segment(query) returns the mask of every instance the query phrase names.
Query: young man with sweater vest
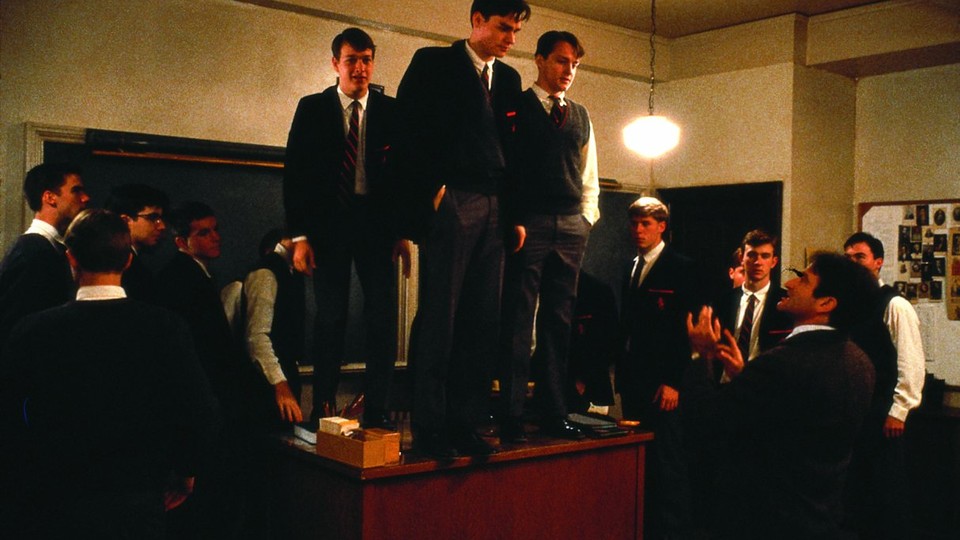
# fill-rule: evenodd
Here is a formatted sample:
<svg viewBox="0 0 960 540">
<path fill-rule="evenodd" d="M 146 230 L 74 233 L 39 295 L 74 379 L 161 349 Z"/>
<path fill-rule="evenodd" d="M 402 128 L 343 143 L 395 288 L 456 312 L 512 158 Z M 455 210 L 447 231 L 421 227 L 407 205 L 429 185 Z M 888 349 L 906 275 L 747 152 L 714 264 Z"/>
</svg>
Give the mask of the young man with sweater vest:
<svg viewBox="0 0 960 540">
<path fill-rule="evenodd" d="M 599 216 L 598 201 L 599 190 L 595 140 L 589 115 L 584 107 L 565 97 L 573 81 L 584 50 L 576 36 L 565 31 L 548 31 L 539 38 L 535 55 L 538 74 L 537 82 L 518 99 L 516 123 L 508 153 L 508 174 L 504 198 L 505 217 L 516 233 L 516 246 L 506 260 L 502 302 L 499 378 L 501 391 L 501 442 L 521 442 L 527 440 L 522 418 L 530 367 L 532 334 L 536 328 L 538 356 L 543 362 L 543 375 L 536 382 L 540 430 L 544 435 L 572 439 L 584 438 L 584 434 L 566 421 L 565 395 L 571 319 L 577 288 L 577 280 L 589 233 Z"/>
<path fill-rule="evenodd" d="M 884 246 L 880 240 L 865 232 L 857 232 L 849 237 L 844 245 L 845 256 L 869 270 L 880 286 L 880 294 L 870 324 L 861 326 L 852 335 L 852 339 L 867 353 L 874 365 L 877 375 L 873 401 L 851 463 L 845 504 L 850 527 L 866 538 L 901 538 L 910 536 L 908 504 L 904 504 L 909 493 L 906 475 L 904 429 L 908 414 L 920 404 L 925 373 L 924 354 L 921 339 L 919 317 L 909 301 L 899 295 L 894 287 L 884 284 L 879 276 L 883 264 Z"/>
</svg>

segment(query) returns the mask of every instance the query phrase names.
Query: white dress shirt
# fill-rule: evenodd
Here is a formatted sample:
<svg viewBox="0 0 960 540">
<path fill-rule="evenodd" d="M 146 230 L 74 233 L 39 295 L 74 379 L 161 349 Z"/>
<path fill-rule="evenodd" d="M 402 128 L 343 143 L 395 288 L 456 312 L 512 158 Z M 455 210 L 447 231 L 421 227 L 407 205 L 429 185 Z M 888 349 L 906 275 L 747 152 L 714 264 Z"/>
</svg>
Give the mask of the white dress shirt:
<svg viewBox="0 0 960 540">
<path fill-rule="evenodd" d="M 661 242 L 647 253 L 642 255 L 645 262 L 638 282 L 638 286 L 643 283 L 651 268 L 659 257 L 665 247 L 665 243 L 661 240 Z M 634 265 L 631 274 L 631 278 L 635 277 L 639 261 L 641 256 L 639 254 L 638 257 L 634 259 Z"/>
<path fill-rule="evenodd" d="M 81 286 L 78 290 L 76 296 L 76 301 L 95 301 L 110 300 L 126 298 L 126 294 L 124 290 L 121 286 L 109 285 L 93 285 L 89 286 Z"/>
<path fill-rule="evenodd" d="M 287 380 L 283 372 L 277 355 L 273 347 L 270 335 L 273 324 L 278 283 L 274 274 L 270 269 L 262 268 L 249 273 L 244 282 L 243 293 L 246 299 L 246 312 L 244 333 L 247 350 L 252 360 L 257 363 L 269 384 L 274 385 Z M 273 250 L 289 262 L 292 255 L 279 243 Z M 290 273 L 294 272 L 291 266 Z"/>
<path fill-rule="evenodd" d="M 897 382 L 894 390 L 893 401 L 888 415 L 902 421 L 906 421 L 909 411 L 920 405 L 925 378 L 925 360 L 920 331 L 920 322 L 915 310 L 909 301 L 898 295 L 889 302 L 883 316 L 884 322 L 887 326 L 893 343 L 897 351 Z"/>
<path fill-rule="evenodd" d="M 493 85 L 493 70 L 495 59 L 492 59 L 485 63 L 470 46 L 467 42 L 464 42 L 464 46 L 479 78 L 481 76 L 484 66 L 486 66 L 488 75 L 489 83 L 488 90 L 491 90 Z"/>
<path fill-rule="evenodd" d="M 63 247 L 63 238 L 54 226 L 44 221 L 37 219 L 33 219 L 29 227 L 24 234 L 38 234 L 50 241 L 53 246 L 59 249 Z"/>
</svg>

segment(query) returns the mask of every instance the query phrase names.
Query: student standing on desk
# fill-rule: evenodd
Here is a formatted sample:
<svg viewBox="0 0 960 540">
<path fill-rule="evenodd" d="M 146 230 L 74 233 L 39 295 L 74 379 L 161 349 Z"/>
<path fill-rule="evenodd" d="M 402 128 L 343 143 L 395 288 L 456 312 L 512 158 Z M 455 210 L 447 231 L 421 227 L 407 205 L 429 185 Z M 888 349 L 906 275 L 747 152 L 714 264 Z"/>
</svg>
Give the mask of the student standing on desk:
<svg viewBox="0 0 960 540">
<path fill-rule="evenodd" d="M 548 31 L 539 38 L 535 55 L 538 77 L 534 85 L 521 96 L 517 103 L 516 130 L 512 133 L 507 153 L 509 172 L 504 190 L 504 218 L 516 231 L 517 245 L 507 257 L 503 289 L 503 317 L 501 327 L 501 353 L 499 375 L 502 402 L 500 434 L 501 442 L 522 442 L 526 440 L 522 417 L 530 373 L 532 333 L 536 331 L 536 356 L 542 368 L 536 386 L 540 432 L 549 436 L 577 440 L 585 436 L 578 428 L 568 423 L 566 396 L 571 319 L 576 296 L 578 276 L 590 230 L 599 217 L 599 190 L 595 141 L 592 124 L 585 108 L 567 97 L 584 51 L 577 37 L 569 32 Z"/>
<path fill-rule="evenodd" d="M 313 276 L 316 313 L 314 332 L 314 362 L 312 423 L 337 412 L 336 395 L 344 353 L 350 289 L 351 265 L 355 265 L 364 296 L 363 314 L 366 342 L 363 427 L 396 428 L 385 410 L 397 352 L 392 321 L 396 303 L 390 287 L 395 277 L 393 262 L 402 259 L 404 275 L 409 275 L 410 242 L 395 235 L 395 189 L 385 171 L 396 127 L 394 99 L 369 89 L 374 70 L 376 46 L 369 34 L 357 28 L 347 28 L 333 39 L 331 64 L 338 77 L 338 85 L 300 99 L 288 136 L 284 177 L 284 201 L 288 230 L 294 242 L 292 262 L 296 270 Z"/>
<path fill-rule="evenodd" d="M 412 415 L 415 450 L 435 458 L 450 459 L 460 455 L 488 455 L 498 451 L 474 432 L 479 423 L 489 418 L 488 403 L 499 333 L 500 299 L 504 249 L 498 196 L 506 165 L 503 140 L 515 113 L 514 106 L 521 90 L 519 73 L 499 60 L 511 49 L 524 21 L 530 17 L 530 8 L 524 0 L 476 0 L 470 8 L 471 36 L 449 46 L 418 49 L 402 79 L 397 100 L 403 134 L 397 145 L 397 171 L 408 196 L 406 226 L 411 237 L 421 243 L 422 283 L 430 285 L 421 289 L 418 317 L 419 330 L 412 339 L 413 369 L 416 389 Z"/>
</svg>

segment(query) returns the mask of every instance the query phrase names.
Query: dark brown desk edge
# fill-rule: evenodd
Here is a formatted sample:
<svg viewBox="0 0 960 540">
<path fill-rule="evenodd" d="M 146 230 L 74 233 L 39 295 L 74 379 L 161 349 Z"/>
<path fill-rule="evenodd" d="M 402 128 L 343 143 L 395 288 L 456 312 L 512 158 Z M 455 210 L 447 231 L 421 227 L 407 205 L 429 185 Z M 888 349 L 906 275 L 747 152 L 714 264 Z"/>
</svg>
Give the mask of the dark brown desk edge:
<svg viewBox="0 0 960 540">
<path fill-rule="evenodd" d="M 586 451 L 597 449 L 633 445 L 654 440 L 653 432 L 639 431 L 620 437 L 605 439 L 589 439 L 582 441 L 569 441 L 554 439 L 535 440 L 528 443 L 501 447 L 500 453 L 485 458 L 461 457 L 449 462 L 440 462 L 429 458 L 421 457 L 408 451 L 401 453 L 401 463 L 396 465 L 388 465 L 363 469 L 353 467 L 315 454 L 315 446 L 292 436 L 277 436 L 275 439 L 284 452 L 298 459 L 315 463 L 344 476 L 359 481 L 378 479 L 473 467 L 481 467 L 491 464 L 500 463 Z"/>
</svg>

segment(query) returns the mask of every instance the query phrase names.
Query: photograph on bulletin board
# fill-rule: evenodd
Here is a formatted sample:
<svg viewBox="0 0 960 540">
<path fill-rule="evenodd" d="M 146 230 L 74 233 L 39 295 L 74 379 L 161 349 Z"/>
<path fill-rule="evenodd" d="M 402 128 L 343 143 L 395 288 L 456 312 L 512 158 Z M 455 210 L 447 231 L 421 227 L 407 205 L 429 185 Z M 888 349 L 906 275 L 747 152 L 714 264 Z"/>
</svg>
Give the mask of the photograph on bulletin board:
<svg viewBox="0 0 960 540">
<path fill-rule="evenodd" d="M 902 296 L 929 315 L 935 314 L 944 321 L 960 321 L 960 200 L 914 201 L 874 203 L 862 203 L 860 210 L 861 229 L 878 237 L 886 247 L 886 259 L 881 270 L 881 279 L 895 287 Z"/>
</svg>

